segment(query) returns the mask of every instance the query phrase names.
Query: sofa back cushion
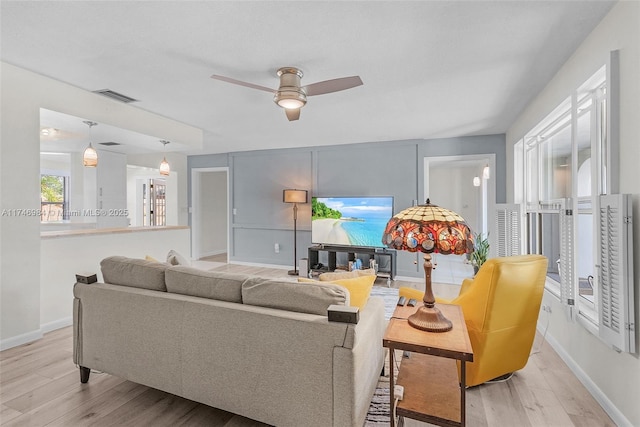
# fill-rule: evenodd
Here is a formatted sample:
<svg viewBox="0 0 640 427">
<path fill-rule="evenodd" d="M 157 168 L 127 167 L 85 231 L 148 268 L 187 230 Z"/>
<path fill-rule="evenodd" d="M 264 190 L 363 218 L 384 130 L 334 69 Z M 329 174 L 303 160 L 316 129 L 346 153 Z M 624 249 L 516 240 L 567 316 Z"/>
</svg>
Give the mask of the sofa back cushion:
<svg viewBox="0 0 640 427">
<path fill-rule="evenodd" d="M 166 270 L 165 278 L 168 293 L 169 292 L 198 297 L 227 301 L 231 302 L 242 303 L 242 285 L 250 276 L 246 275 L 200 270 L 191 267 L 181 266 L 172 266 Z"/>
<path fill-rule="evenodd" d="M 286 282 L 261 278 L 250 278 L 242 284 L 242 300 L 244 304 L 260 306 L 298 312 L 322 315 L 326 316 L 328 307 L 333 304 L 342 305 L 349 305 L 349 294 L 344 287 L 332 284 L 300 284 L 292 282 Z"/>
<path fill-rule="evenodd" d="M 165 278 L 165 274 L 168 264 L 140 259 L 136 259 L 119 256 L 112 256 L 102 260 L 100 264 L 104 282 L 110 284 L 140 288 L 161 291 L 166 291 Z"/>
</svg>

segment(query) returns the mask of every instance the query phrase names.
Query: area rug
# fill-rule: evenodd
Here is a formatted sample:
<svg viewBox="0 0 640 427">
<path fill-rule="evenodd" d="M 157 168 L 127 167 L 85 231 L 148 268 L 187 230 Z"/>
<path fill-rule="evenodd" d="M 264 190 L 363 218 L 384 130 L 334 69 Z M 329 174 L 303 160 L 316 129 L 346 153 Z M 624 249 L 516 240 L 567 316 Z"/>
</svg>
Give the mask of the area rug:
<svg viewBox="0 0 640 427">
<path fill-rule="evenodd" d="M 365 419 L 364 427 L 385 427 L 390 425 L 390 407 L 389 384 L 389 359 L 388 352 L 385 356 L 385 376 L 380 377 Z M 398 289 L 377 286 L 373 286 L 370 295 L 380 297 L 384 300 L 385 312 L 385 319 L 388 321 L 391 317 L 396 307 L 399 295 Z M 393 371 L 397 376 L 397 368 Z"/>
<path fill-rule="evenodd" d="M 390 402 L 388 380 L 386 386 L 387 387 L 380 387 L 380 383 L 376 389 L 366 416 L 364 427 L 371 427 L 390 426 L 390 420 L 389 416 L 390 412 Z"/>
<path fill-rule="evenodd" d="M 380 376 L 365 419 L 364 427 L 385 427 L 390 425 L 390 407 L 389 384 L 389 360 L 388 353 L 385 357 L 385 376 Z M 394 369 L 395 376 L 397 376 L 398 369 Z"/>
<path fill-rule="evenodd" d="M 384 302 L 385 310 L 385 319 L 388 321 L 392 316 L 398 301 L 399 295 L 399 290 L 395 288 L 391 288 L 376 286 L 374 286 L 371 291 L 370 296 L 377 296 L 383 298 Z"/>
</svg>

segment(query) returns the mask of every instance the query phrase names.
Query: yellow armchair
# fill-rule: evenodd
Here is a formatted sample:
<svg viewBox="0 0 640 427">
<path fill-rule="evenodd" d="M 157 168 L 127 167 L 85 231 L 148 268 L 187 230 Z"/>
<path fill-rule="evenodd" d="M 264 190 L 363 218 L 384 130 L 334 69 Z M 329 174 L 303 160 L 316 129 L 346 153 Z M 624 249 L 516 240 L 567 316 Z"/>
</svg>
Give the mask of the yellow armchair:
<svg viewBox="0 0 640 427">
<path fill-rule="evenodd" d="M 474 353 L 474 361 L 467 364 L 466 381 L 468 387 L 478 385 L 495 378 L 521 369 L 526 365 L 534 340 L 537 321 L 543 293 L 547 268 L 547 258 L 540 255 L 523 255 L 519 256 L 492 258 L 483 264 L 474 279 L 464 279 L 458 298 L 448 301 L 437 299 L 437 302 L 461 305 Z M 424 292 L 413 289 L 401 287 L 398 293 L 402 296 L 422 300 Z"/>
</svg>

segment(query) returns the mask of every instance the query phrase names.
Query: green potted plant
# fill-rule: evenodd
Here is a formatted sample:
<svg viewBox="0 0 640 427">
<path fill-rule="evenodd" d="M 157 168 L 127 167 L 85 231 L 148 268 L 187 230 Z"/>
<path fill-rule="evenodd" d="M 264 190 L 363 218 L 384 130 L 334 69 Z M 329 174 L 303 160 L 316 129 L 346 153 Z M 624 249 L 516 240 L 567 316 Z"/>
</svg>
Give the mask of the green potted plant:
<svg viewBox="0 0 640 427">
<path fill-rule="evenodd" d="M 471 259 L 470 261 L 474 268 L 474 276 L 478 271 L 479 269 L 484 263 L 487 259 L 489 252 L 490 245 L 488 237 L 488 233 L 486 236 L 481 233 L 474 233 L 474 251 L 471 255 Z"/>
</svg>

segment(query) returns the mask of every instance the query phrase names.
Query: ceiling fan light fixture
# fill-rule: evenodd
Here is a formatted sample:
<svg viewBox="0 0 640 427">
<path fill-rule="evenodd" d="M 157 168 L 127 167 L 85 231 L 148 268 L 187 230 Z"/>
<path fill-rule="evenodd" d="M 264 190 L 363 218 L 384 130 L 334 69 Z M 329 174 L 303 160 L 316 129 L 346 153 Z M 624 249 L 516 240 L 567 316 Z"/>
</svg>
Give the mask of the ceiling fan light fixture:
<svg viewBox="0 0 640 427">
<path fill-rule="evenodd" d="M 236 79 L 215 74 L 211 75 L 212 79 L 218 80 L 267 92 L 274 94 L 274 102 L 279 106 L 285 109 L 286 118 L 290 121 L 294 121 L 299 120 L 301 108 L 305 106 L 307 101 L 307 97 L 331 93 L 353 88 L 364 84 L 359 76 L 352 76 L 339 78 L 317 82 L 309 85 L 301 86 L 302 71 L 295 67 L 281 67 L 277 72 L 280 82 L 277 91 L 268 87 L 241 81 Z"/>
<path fill-rule="evenodd" d="M 298 109 L 302 107 L 306 104 L 307 100 L 306 94 L 301 87 L 301 79 L 303 75 L 302 71 L 300 69 L 293 67 L 282 67 L 276 72 L 280 79 L 280 86 L 274 97 L 274 102 L 282 108 L 291 109 Z"/>
<path fill-rule="evenodd" d="M 274 102 L 281 107 L 287 109 L 298 109 L 302 107 L 306 104 L 306 95 L 300 91 L 294 90 L 286 89 L 278 91 L 274 97 Z"/>
</svg>

